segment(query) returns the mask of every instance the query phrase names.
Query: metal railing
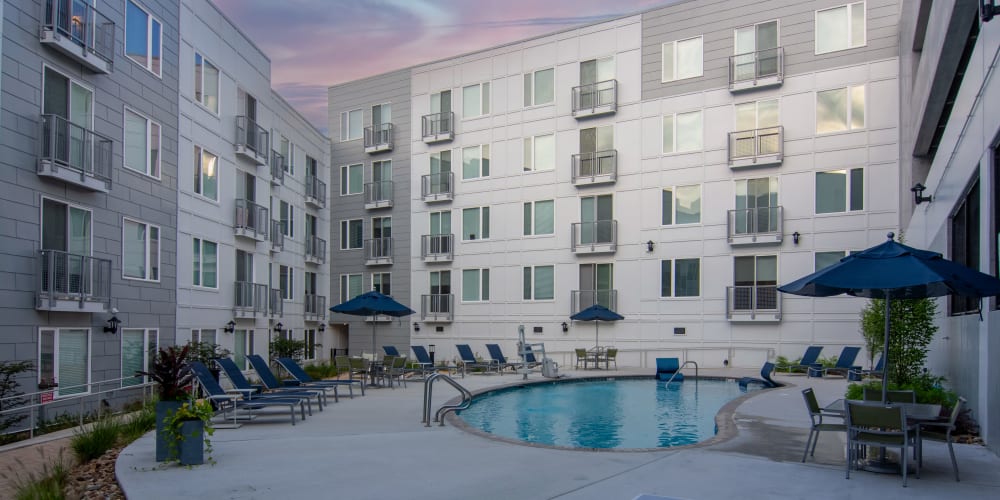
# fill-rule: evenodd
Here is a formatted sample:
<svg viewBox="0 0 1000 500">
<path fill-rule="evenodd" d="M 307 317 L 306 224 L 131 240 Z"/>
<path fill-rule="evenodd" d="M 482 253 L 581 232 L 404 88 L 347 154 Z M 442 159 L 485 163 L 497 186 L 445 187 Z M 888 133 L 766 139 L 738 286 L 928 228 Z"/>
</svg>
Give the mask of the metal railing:
<svg viewBox="0 0 1000 500">
<path fill-rule="evenodd" d="M 598 180 L 602 180 L 615 181 L 617 176 L 617 150 L 604 150 L 606 151 L 589 152 L 572 155 L 571 159 L 572 167 L 572 181 L 575 183 L 579 181 L 588 181 L 592 183 Z"/>
<path fill-rule="evenodd" d="M 579 250 L 588 251 L 615 251 L 617 242 L 617 220 L 602 220 L 598 221 L 571 223 L 571 231 L 572 251 L 575 252 Z"/>
<path fill-rule="evenodd" d="M 269 239 L 271 243 L 271 249 L 274 251 L 279 251 L 283 250 L 284 238 L 284 233 L 283 231 L 284 223 L 281 221 L 271 219 Z"/>
<path fill-rule="evenodd" d="M 366 239 L 364 242 L 364 249 L 367 261 L 381 261 L 390 260 L 392 257 L 392 237 L 381 237 L 377 238 Z"/>
<path fill-rule="evenodd" d="M 238 148 L 243 147 L 254 152 L 256 156 L 266 158 L 269 150 L 269 134 L 264 128 L 260 126 L 253 120 L 243 115 L 238 115 L 236 119 L 237 134 L 235 143 Z"/>
<path fill-rule="evenodd" d="M 598 290 L 575 290 L 571 291 L 571 314 L 575 314 L 593 305 L 598 304 L 612 310 L 617 310 L 618 304 L 618 289 L 600 289 Z"/>
<path fill-rule="evenodd" d="M 42 31 L 53 31 L 79 45 L 84 54 L 92 54 L 105 62 L 110 68 L 113 64 L 115 40 L 115 23 L 102 14 L 87 1 L 81 0 L 46 0 L 42 27 Z"/>
<path fill-rule="evenodd" d="M 86 302 L 95 302 L 104 304 L 106 309 L 110 308 L 111 296 L 111 260 L 76 254 L 55 250 L 40 250 L 38 256 L 37 307 L 41 309 L 56 309 L 58 300 L 77 301 L 81 309 Z"/>
<path fill-rule="evenodd" d="M 269 289 L 268 296 L 268 309 L 267 313 L 272 317 L 283 317 L 283 297 L 280 289 Z"/>
<path fill-rule="evenodd" d="M 310 198 L 315 201 L 316 204 L 322 207 L 326 207 L 327 197 L 327 188 L 325 183 L 316 176 L 307 174 L 305 182 L 305 189 L 306 201 L 309 202 Z"/>
<path fill-rule="evenodd" d="M 234 302 L 234 306 L 237 311 L 249 314 L 266 314 L 269 297 L 269 290 L 267 284 L 259 284 L 248 282 L 236 281 L 234 284 L 235 297 Z"/>
<path fill-rule="evenodd" d="M 781 301 L 775 285 L 760 285 L 758 286 L 727 286 L 726 292 L 727 318 L 732 318 L 734 314 L 748 314 L 754 317 L 759 313 L 773 314 L 780 317 L 781 309 Z"/>
<path fill-rule="evenodd" d="M 741 159 L 750 159 L 765 156 L 776 156 L 779 162 L 783 156 L 783 126 L 765 128 L 733 132 L 729 132 L 728 151 L 730 162 Z"/>
<path fill-rule="evenodd" d="M 572 114 L 575 116 L 579 114 L 591 114 L 609 112 L 615 112 L 617 105 L 617 80 L 612 79 L 590 84 L 578 86 L 572 88 Z"/>
<path fill-rule="evenodd" d="M 320 321 L 325 319 L 326 305 L 326 296 L 311 294 L 304 294 L 304 314 L 306 320 L 313 320 Z"/>
<path fill-rule="evenodd" d="M 454 112 L 441 112 L 422 116 L 422 122 L 421 129 L 423 138 L 435 138 L 446 135 L 450 138 L 454 133 Z"/>
<path fill-rule="evenodd" d="M 778 47 L 758 51 L 735 55 L 729 57 L 729 77 L 730 87 L 740 83 L 746 83 L 755 84 L 757 80 L 774 78 L 778 84 L 783 80 L 783 58 L 784 54 L 783 47 Z"/>
<path fill-rule="evenodd" d="M 326 263 L 327 247 L 327 243 L 325 239 L 324 239 L 314 235 L 307 237 L 305 243 L 305 253 L 306 257 L 316 260 L 322 263 Z"/>
<path fill-rule="evenodd" d="M 41 149 L 39 170 L 46 163 L 53 169 L 59 167 L 73 170 L 83 175 L 92 177 L 110 184 L 112 167 L 112 140 L 74 123 L 61 116 L 53 114 L 43 114 L 41 126 Z"/>
<path fill-rule="evenodd" d="M 454 234 L 431 234 L 421 236 L 421 258 L 425 260 L 429 258 L 436 260 L 438 259 L 443 260 L 452 260 L 454 247 Z"/>
<path fill-rule="evenodd" d="M 235 205 L 234 228 L 248 236 L 257 239 L 267 239 L 270 223 L 269 212 L 268 208 L 245 199 L 236 199 Z"/>
<path fill-rule="evenodd" d="M 273 182 L 277 184 L 283 184 L 285 169 L 287 168 L 286 164 L 286 160 L 284 156 L 276 151 L 271 150 L 270 167 L 270 173 Z"/>
<path fill-rule="evenodd" d="M 461 385 L 451 377 L 445 374 L 439 373 L 433 373 L 425 379 L 425 384 L 422 415 L 422 422 L 427 427 L 431 427 L 432 392 L 434 382 L 440 379 L 446 381 L 453 387 L 460 392 L 462 398 L 459 404 L 446 404 L 440 407 L 435 413 L 434 422 L 440 422 L 439 426 L 444 426 L 444 418 L 448 413 L 468 408 L 472 400 L 472 396 L 471 392 Z"/>
<path fill-rule="evenodd" d="M 364 146 L 366 149 L 373 148 L 381 150 L 393 148 L 393 129 L 394 127 L 392 123 L 381 124 L 369 126 L 364 129 Z"/>
<path fill-rule="evenodd" d="M 764 207 L 728 210 L 727 215 L 727 231 L 730 241 L 736 236 L 748 236 L 762 234 L 781 233 L 783 229 L 783 207 L 778 205 L 773 207 Z"/>
<path fill-rule="evenodd" d="M 685 366 L 689 364 L 693 364 L 696 371 L 695 380 L 696 384 L 699 379 L 699 368 L 697 362 L 692 360 L 688 360 L 681 364 L 681 365 L 671 376 L 666 382 L 667 385 L 674 380 L 677 375 L 681 373 L 681 369 Z"/>
<path fill-rule="evenodd" d="M 367 205 L 383 205 L 393 200 L 394 190 L 394 182 L 389 180 L 383 180 L 383 181 L 364 183 L 364 203 Z"/>
<path fill-rule="evenodd" d="M 427 200 L 428 198 L 439 199 L 452 199 L 454 194 L 453 190 L 454 184 L 454 172 L 439 172 L 441 173 L 429 174 L 421 176 L 421 193 L 422 199 Z"/>
<path fill-rule="evenodd" d="M 421 319 L 426 320 L 452 320 L 454 312 L 454 294 L 425 294 L 421 296 Z"/>
</svg>

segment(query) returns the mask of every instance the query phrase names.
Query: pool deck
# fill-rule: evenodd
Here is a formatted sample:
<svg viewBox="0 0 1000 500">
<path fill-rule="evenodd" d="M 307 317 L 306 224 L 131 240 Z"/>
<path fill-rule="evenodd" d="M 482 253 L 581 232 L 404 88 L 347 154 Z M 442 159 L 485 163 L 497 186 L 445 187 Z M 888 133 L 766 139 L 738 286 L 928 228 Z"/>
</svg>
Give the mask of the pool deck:
<svg viewBox="0 0 1000 500">
<path fill-rule="evenodd" d="M 641 494 L 691 499 L 776 498 L 894 498 L 905 494 L 909 498 L 1000 498 L 1000 458 L 979 445 L 955 445 L 962 481 L 954 482 L 946 444 L 926 441 L 921 479 L 911 476 L 907 489 L 902 489 L 900 476 L 853 471 L 850 481 L 844 478 L 844 433 L 822 433 L 814 459 L 800 463 L 809 425 L 800 389 L 813 386 L 821 406 L 842 396 L 847 383 L 842 379 L 817 379 L 794 375 L 778 375 L 775 379 L 789 386 L 754 394 L 731 406 L 724 418 L 735 425 L 734 437 L 709 444 L 653 452 L 577 451 L 527 446 L 483 438 L 450 425 L 427 427 L 420 423 L 424 384 L 412 381 L 407 388 L 368 390 L 366 397 L 345 398 L 292 427 L 286 413 L 264 416 L 237 429 L 218 429 L 212 439 L 216 464 L 189 468 L 159 465 L 153 460 L 154 442 L 152 432 L 128 446 L 117 459 L 118 479 L 129 499 L 179 498 L 246 499 L 294 498 L 523 499 L 632 499 Z M 470 375 L 457 381 L 474 391 L 522 381 L 520 375 Z M 702 369 L 702 376 L 754 376 L 753 370 Z M 435 384 L 435 408 L 457 394 L 445 384 Z M 607 376 L 604 372 L 570 371 L 568 377 Z M 610 375 L 648 375 L 648 370 L 640 372 L 623 368 Z M 543 380 L 540 374 L 532 373 L 528 380 Z"/>
</svg>

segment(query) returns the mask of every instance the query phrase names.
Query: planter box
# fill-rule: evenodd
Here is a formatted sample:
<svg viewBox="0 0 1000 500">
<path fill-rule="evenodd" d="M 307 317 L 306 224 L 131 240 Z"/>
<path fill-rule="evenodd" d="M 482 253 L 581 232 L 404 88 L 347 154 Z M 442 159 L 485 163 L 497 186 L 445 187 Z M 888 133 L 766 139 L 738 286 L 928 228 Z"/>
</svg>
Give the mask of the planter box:
<svg viewBox="0 0 1000 500">
<path fill-rule="evenodd" d="M 180 465 L 199 465 L 204 463 L 204 422 L 200 420 L 183 421 L 180 428 L 182 439 L 178 444 L 178 457 Z"/>
<path fill-rule="evenodd" d="M 155 458 L 157 462 L 166 461 L 169 457 L 170 449 L 169 444 L 165 438 L 164 433 L 164 422 L 168 415 L 172 415 L 181 407 L 183 403 L 179 401 L 159 401 L 156 405 L 156 437 Z"/>
</svg>

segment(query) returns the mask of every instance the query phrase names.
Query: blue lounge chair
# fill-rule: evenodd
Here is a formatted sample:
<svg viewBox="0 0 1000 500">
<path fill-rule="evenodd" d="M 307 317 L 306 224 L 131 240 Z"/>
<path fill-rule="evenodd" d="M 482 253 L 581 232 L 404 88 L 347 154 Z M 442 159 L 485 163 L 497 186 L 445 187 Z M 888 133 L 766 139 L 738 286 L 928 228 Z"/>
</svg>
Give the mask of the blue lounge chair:
<svg viewBox="0 0 1000 500">
<path fill-rule="evenodd" d="M 656 378 L 662 381 L 671 380 L 680 382 L 684 380 L 684 374 L 679 372 L 680 367 L 679 358 L 656 358 Z"/>
<path fill-rule="evenodd" d="M 490 354 L 492 360 L 497 364 L 499 372 L 502 374 L 504 369 L 509 368 L 513 370 L 517 370 L 517 364 L 508 362 L 503 354 L 499 344 L 484 344 Z"/>
<path fill-rule="evenodd" d="M 415 371 L 419 371 L 424 379 L 433 369 L 434 365 L 428 353 L 424 347 L 419 345 L 410 345 L 415 355 L 417 361 L 413 362 L 419 366 Z"/>
<path fill-rule="evenodd" d="M 235 390 L 243 394 L 246 399 L 272 398 L 275 397 L 304 397 L 309 398 L 316 397 L 318 406 L 322 412 L 323 406 L 327 403 L 325 391 L 320 391 L 295 388 L 279 388 L 266 392 L 264 386 L 251 384 L 245 377 L 235 362 L 230 358 L 219 358 L 216 361 L 229 380 Z"/>
<path fill-rule="evenodd" d="M 860 347 L 844 347 L 834 367 L 824 369 L 823 372 L 824 376 L 829 374 L 836 373 L 846 378 L 851 370 L 862 368 L 854 365 L 855 360 L 860 351 Z"/>
<path fill-rule="evenodd" d="M 497 363 L 491 361 L 483 362 L 476 359 L 473 352 L 468 344 L 456 344 L 460 359 L 463 364 L 463 377 L 465 372 L 471 368 L 482 368 L 488 374 L 495 369 L 499 372 Z"/>
<path fill-rule="evenodd" d="M 401 357 L 401 355 L 395 346 L 382 346 L 384 353 L 388 356 Z"/>
<path fill-rule="evenodd" d="M 322 389 L 333 388 L 336 395 L 336 387 L 347 387 L 349 390 L 349 397 L 353 398 L 353 384 L 357 381 L 345 380 L 315 380 L 293 359 L 285 357 L 279 357 L 276 360 L 295 380 L 299 385 L 293 387 Z"/>
<path fill-rule="evenodd" d="M 777 367 L 779 369 L 786 369 L 789 373 L 797 369 L 803 369 L 807 371 L 815 365 L 824 346 L 809 346 L 804 353 L 802 357 L 797 364 L 793 364 Z"/>
<path fill-rule="evenodd" d="M 207 398 L 224 407 L 231 407 L 234 412 L 234 421 L 236 417 L 235 411 L 241 408 L 251 410 L 280 406 L 287 406 L 290 410 L 292 425 L 295 425 L 295 407 L 298 406 L 301 414 L 301 419 L 305 420 L 305 408 L 308 403 L 311 416 L 311 404 L 308 398 L 273 398 L 249 400 L 244 398 L 242 394 L 227 393 L 214 378 L 206 366 L 200 362 L 192 361 L 189 365 L 199 384 L 206 394 Z"/>
<path fill-rule="evenodd" d="M 775 382 L 771 377 L 771 373 L 775 370 L 775 365 L 770 362 L 765 362 L 760 371 L 761 378 L 745 377 L 741 378 L 738 383 L 741 390 L 746 391 L 748 385 L 752 383 L 759 384 L 766 388 L 772 388 L 781 386 L 782 384 Z"/>
<path fill-rule="evenodd" d="M 294 387 L 301 387 L 297 381 L 290 383 L 283 382 L 273 373 L 265 360 L 259 355 L 254 354 L 247 357 L 257 375 L 261 380 L 265 388 L 270 390 L 274 389 Z M 335 402 L 339 402 L 338 385 L 330 385 L 328 386 L 317 386 L 313 388 L 326 390 L 332 388 L 334 393 Z"/>
<path fill-rule="evenodd" d="M 852 380 L 861 380 L 865 377 L 881 377 L 884 369 L 884 360 L 881 356 L 873 369 L 867 370 L 860 367 L 856 367 L 848 372 L 848 378 Z"/>
</svg>

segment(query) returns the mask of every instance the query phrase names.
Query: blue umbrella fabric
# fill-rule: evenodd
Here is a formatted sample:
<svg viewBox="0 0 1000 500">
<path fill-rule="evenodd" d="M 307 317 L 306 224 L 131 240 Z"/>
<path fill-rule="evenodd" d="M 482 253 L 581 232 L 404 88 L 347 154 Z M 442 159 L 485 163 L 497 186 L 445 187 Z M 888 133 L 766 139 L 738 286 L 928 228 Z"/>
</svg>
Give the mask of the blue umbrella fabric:
<svg viewBox="0 0 1000 500">
<path fill-rule="evenodd" d="M 594 304 L 569 317 L 573 320 L 580 321 L 595 321 L 595 349 L 598 345 L 599 325 L 598 321 L 610 321 L 625 320 L 624 316 L 599 304 Z"/>
<path fill-rule="evenodd" d="M 395 317 L 401 317 L 416 313 L 406 306 L 398 302 L 391 297 L 376 291 L 370 291 L 355 297 L 347 301 L 329 308 L 331 311 L 350 315 L 363 316 L 385 315 Z M 372 352 L 375 353 L 375 333 L 376 323 L 372 321 Z"/>
</svg>

